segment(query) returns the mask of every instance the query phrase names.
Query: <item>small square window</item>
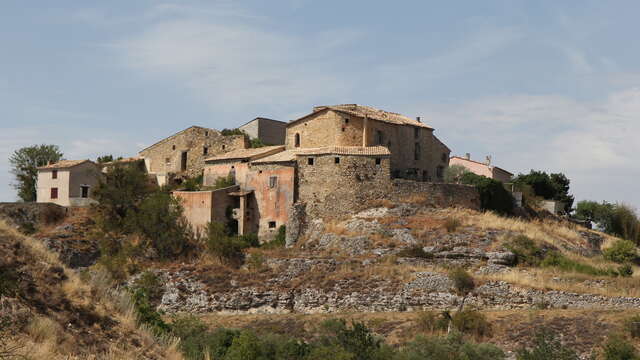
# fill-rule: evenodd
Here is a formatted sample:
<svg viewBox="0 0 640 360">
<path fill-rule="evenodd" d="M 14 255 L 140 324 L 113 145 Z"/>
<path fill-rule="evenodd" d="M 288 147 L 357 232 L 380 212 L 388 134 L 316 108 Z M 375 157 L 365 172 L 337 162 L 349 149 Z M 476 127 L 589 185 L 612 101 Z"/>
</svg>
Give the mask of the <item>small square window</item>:
<svg viewBox="0 0 640 360">
<path fill-rule="evenodd" d="M 207 155 L 208 153 L 208 147 L 203 147 L 203 155 Z"/>
<path fill-rule="evenodd" d="M 381 158 L 375 158 L 375 164 L 377 165 L 381 165 Z"/>
<path fill-rule="evenodd" d="M 345 124 L 348 124 L 349 123 L 349 119 L 347 118 L 344 119 Z"/>
<path fill-rule="evenodd" d="M 170 165 L 171 161 L 170 158 L 165 158 L 165 163 L 166 165 Z"/>
<path fill-rule="evenodd" d="M 51 188 L 51 194 L 50 198 L 53 199 L 57 199 L 58 197 L 58 188 Z"/>
<path fill-rule="evenodd" d="M 269 179 L 269 187 L 271 188 L 275 188 L 277 185 L 277 180 L 278 180 L 277 176 L 271 176 Z"/>
<path fill-rule="evenodd" d="M 268 224 L 269 229 L 275 229 L 276 227 L 276 222 L 274 221 L 270 221 Z"/>
<path fill-rule="evenodd" d="M 314 158 L 310 157 L 308 159 L 308 165 L 314 165 Z"/>
<path fill-rule="evenodd" d="M 53 170 L 52 173 L 52 179 L 57 179 L 58 177 L 58 172 L 57 170 Z"/>
<path fill-rule="evenodd" d="M 336 164 L 340 164 L 340 157 L 335 157 L 334 159 L 334 163 Z"/>
</svg>

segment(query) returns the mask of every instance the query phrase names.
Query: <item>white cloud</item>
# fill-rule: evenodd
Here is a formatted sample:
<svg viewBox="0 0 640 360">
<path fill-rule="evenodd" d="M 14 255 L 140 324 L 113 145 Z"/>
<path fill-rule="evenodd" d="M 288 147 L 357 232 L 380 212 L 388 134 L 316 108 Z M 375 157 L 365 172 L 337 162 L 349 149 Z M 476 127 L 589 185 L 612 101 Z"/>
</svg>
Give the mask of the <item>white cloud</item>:
<svg viewBox="0 0 640 360">
<path fill-rule="evenodd" d="M 162 18 L 152 21 L 143 32 L 116 42 L 114 46 L 126 66 L 149 76 L 164 78 L 170 77 L 174 82 L 201 97 L 214 108 L 225 107 L 241 108 L 249 104 L 277 106 L 284 104 L 311 104 L 327 94 L 339 96 L 349 93 L 350 86 L 338 76 L 331 74 L 330 67 L 339 55 L 339 50 L 356 40 L 360 34 L 356 31 L 349 29 L 321 32 L 306 38 L 278 33 L 252 22 L 236 18 L 232 21 L 222 18 L 205 19 L 188 11 L 180 10 L 170 18 Z M 175 6 L 169 6 L 173 11 Z"/>
<path fill-rule="evenodd" d="M 635 181 L 640 171 L 637 167 L 637 155 L 640 151 L 640 142 L 635 138 L 640 132 L 640 89 L 633 88 L 610 94 L 607 98 L 591 102 L 579 102 L 563 96 L 540 96 L 512 95 L 486 98 L 455 105 L 425 105 L 418 107 L 416 113 L 425 114 L 428 121 L 435 126 L 443 140 L 453 147 L 454 153 L 476 152 L 476 157 L 480 158 L 487 154 L 493 155 L 497 165 L 518 172 L 526 172 L 531 168 L 564 173 L 574 178 L 574 188 L 579 198 L 589 198 L 630 201 L 640 205 L 640 194 L 633 190 Z M 620 186 L 629 186 L 630 196 L 621 195 Z"/>
</svg>

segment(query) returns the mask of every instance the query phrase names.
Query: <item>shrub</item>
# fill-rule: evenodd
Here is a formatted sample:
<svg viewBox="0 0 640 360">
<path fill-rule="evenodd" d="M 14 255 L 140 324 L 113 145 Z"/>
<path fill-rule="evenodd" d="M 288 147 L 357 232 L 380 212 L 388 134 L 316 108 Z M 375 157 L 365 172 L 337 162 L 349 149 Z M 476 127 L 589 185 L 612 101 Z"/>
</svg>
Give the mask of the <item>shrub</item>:
<svg viewBox="0 0 640 360">
<path fill-rule="evenodd" d="M 141 204 L 138 211 L 129 213 L 128 225 L 132 232 L 140 233 L 146 240 L 144 245 L 152 247 L 162 259 L 167 259 L 172 258 L 182 253 L 186 245 L 192 237 L 190 227 L 183 216 L 183 210 L 178 200 L 169 194 L 162 192 L 156 192 L 144 200 Z"/>
<path fill-rule="evenodd" d="M 633 345 L 620 336 L 614 336 L 609 337 L 607 341 L 604 345 L 602 350 L 603 360 L 636 360 L 640 359 L 638 355 L 637 351 Z"/>
<path fill-rule="evenodd" d="M 235 180 L 234 175 L 230 174 L 226 177 L 218 177 L 215 181 L 214 185 L 214 189 L 221 189 L 233 186 L 235 185 Z"/>
<path fill-rule="evenodd" d="M 635 244 L 631 241 L 627 240 L 617 240 L 611 247 L 604 250 L 603 255 L 605 259 L 622 264 L 634 261 L 637 256 L 636 248 Z"/>
<path fill-rule="evenodd" d="M 472 335 L 477 338 L 487 337 L 491 335 L 491 325 L 484 314 L 475 310 L 466 310 L 458 312 L 452 316 L 452 323 L 455 328 L 462 333 Z"/>
<path fill-rule="evenodd" d="M 172 334 L 180 339 L 180 349 L 187 359 L 194 360 L 203 360 L 208 358 L 219 359 L 223 359 L 227 351 L 231 346 L 234 339 L 240 335 L 240 331 L 224 329 L 218 329 L 214 331 L 210 331 L 206 324 L 193 315 L 186 315 L 188 316 L 174 317 L 170 325 Z"/>
<path fill-rule="evenodd" d="M 623 277 L 631 277 L 633 274 L 633 269 L 631 265 L 629 264 L 625 264 L 618 267 L 617 271 L 620 276 Z"/>
<path fill-rule="evenodd" d="M 556 251 L 551 251 L 546 255 L 544 259 L 540 264 L 543 267 L 553 267 L 564 271 L 581 273 L 596 276 L 616 276 L 619 274 L 613 269 L 602 269 L 570 259 Z"/>
<path fill-rule="evenodd" d="M 532 266 L 538 266 L 546 254 L 533 240 L 524 235 L 519 235 L 504 244 L 504 247 L 512 252 L 516 255 L 517 262 L 520 264 Z"/>
<path fill-rule="evenodd" d="M 445 222 L 444 226 L 448 233 L 454 233 L 462 224 L 462 222 L 457 218 L 448 218 Z"/>
<path fill-rule="evenodd" d="M 148 326 L 153 333 L 157 336 L 164 335 L 170 331 L 170 327 L 163 320 L 160 313 L 158 313 L 150 303 L 148 294 L 142 289 L 132 290 L 132 298 L 137 317 L 138 323 Z"/>
<path fill-rule="evenodd" d="M 461 183 L 469 185 L 474 185 L 478 190 L 480 194 L 481 206 L 482 210 L 487 210 L 494 211 L 500 214 L 510 214 L 513 212 L 514 200 L 511 194 L 506 190 L 501 182 L 496 180 L 474 174 L 475 173 L 467 172 L 461 178 Z"/>
<path fill-rule="evenodd" d="M 202 174 L 198 176 L 193 178 L 190 178 L 183 182 L 182 188 L 186 191 L 197 191 L 201 190 L 203 183 L 203 176 Z"/>
<path fill-rule="evenodd" d="M 400 350 L 398 355 L 393 359 L 402 360 L 421 360 L 425 359 L 434 360 L 498 360 L 505 359 L 505 355 L 503 351 L 495 346 L 490 344 L 478 344 L 466 341 L 460 333 L 454 331 L 446 337 L 437 337 L 439 336 L 427 337 L 419 336 L 413 341 L 409 343 Z"/>
<path fill-rule="evenodd" d="M 224 136 L 244 135 L 246 135 L 243 131 L 237 128 L 231 129 L 226 129 L 226 128 L 221 131 L 221 134 Z"/>
<path fill-rule="evenodd" d="M 475 283 L 473 278 L 467 271 L 462 268 L 455 268 L 450 270 L 448 274 L 449 279 L 453 282 L 454 289 L 458 295 L 463 296 L 467 296 L 475 287 Z"/>
<path fill-rule="evenodd" d="M 66 212 L 63 208 L 55 206 L 46 206 L 42 211 L 40 215 L 41 220 L 46 224 L 52 224 L 60 222 L 66 216 Z"/>
<path fill-rule="evenodd" d="M 284 247 L 286 244 L 286 227 L 285 225 L 281 225 L 278 229 L 278 231 L 276 235 L 273 240 L 262 245 L 262 247 L 267 249 L 280 248 Z"/>
<path fill-rule="evenodd" d="M 419 258 L 428 259 L 433 257 L 433 254 L 425 252 L 423 248 L 419 246 L 415 246 L 413 247 L 404 248 L 397 253 L 398 258 L 399 257 L 412 258 Z"/>
<path fill-rule="evenodd" d="M 449 320 L 442 313 L 438 313 L 433 311 L 424 311 L 419 313 L 416 320 L 417 326 L 420 331 L 427 332 L 434 332 L 443 330 L 447 330 Z"/>
<path fill-rule="evenodd" d="M 445 169 L 444 177 L 444 181 L 447 183 L 459 183 L 463 175 L 469 171 L 467 168 L 461 165 L 451 165 Z"/>
<path fill-rule="evenodd" d="M 624 327 L 628 334 L 634 338 L 640 338 L 640 315 L 635 315 L 625 321 Z"/>
<path fill-rule="evenodd" d="M 18 289 L 19 281 L 19 277 L 13 267 L 9 265 L 0 265 L 0 296 L 6 296 L 11 297 L 15 295 Z"/>
<path fill-rule="evenodd" d="M 205 239 L 209 252 L 218 258 L 222 262 L 232 265 L 237 265 L 241 264 L 244 258 L 244 254 L 243 250 L 249 247 L 255 247 L 259 246 L 259 240 L 255 234 L 249 234 L 241 236 L 237 236 L 229 235 L 228 229 L 224 224 L 218 223 L 209 223 L 207 227 L 206 238 Z"/>
<path fill-rule="evenodd" d="M 530 348 L 522 348 L 517 351 L 517 360 L 547 360 L 551 359 L 558 360 L 578 360 L 579 358 L 574 350 L 564 346 L 558 338 L 557 334 L 553 331 L 545 328 L 541 328 L 536 331 L 533 342 L 533 346 Z"/>
<path fill-rule="evenodd" d="M 261 253 L 257 252 L 253 252 L 250 256 L 247 261 L 247 265 L 250 270 L 255 271 L 260 271 L 264 269 L 265 256 Z"/>
<path fill-rule="evenodd" d="M 147 296 L 151 303 L 155 303 L 157 301 L 162 297 L 163 291 L 163 284 L 159 276 L 154 273 L 150 271 L 144 271 L 139 277 L 133 284 L 132 288 L 135 290 L 140 290 L 144 292 Z"/>
</svg>

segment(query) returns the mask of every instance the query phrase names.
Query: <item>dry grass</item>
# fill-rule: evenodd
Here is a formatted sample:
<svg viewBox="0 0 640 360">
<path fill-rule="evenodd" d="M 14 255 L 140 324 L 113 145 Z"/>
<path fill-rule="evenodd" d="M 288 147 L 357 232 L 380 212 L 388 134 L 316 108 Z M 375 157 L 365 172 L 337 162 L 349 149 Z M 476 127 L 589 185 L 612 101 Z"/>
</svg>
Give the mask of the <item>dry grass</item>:
<svg viewBox="0 0 640 360">
<path fill-rule="evenodd" d="M 36 317 L 31 320 L 26 329 L 26 330 L 30 337 L 33 342 L 38 343 L 43 343 L 47 342 L 55 344 L 58 342 L 63 333 L 62 327 L 56 322 L 47 317 Z"/>
<path fill-rule="evenodd" d="M 424 205 L 428 204 L 429 200 L 428 196 L 424 194 L 418 193 L 414 193 L 400 199 L 400 202 L 408 204 L 423 205 Z"/>
<path fill-rule="evenodd" d="M 376 199 L 368 202 L 367 204 L 369 207 L 376 208 L 384 207 L 385 208 L 392 209 L 396 207 L 396 205 L 391 201 L 387 199 Z"/>
</svg>

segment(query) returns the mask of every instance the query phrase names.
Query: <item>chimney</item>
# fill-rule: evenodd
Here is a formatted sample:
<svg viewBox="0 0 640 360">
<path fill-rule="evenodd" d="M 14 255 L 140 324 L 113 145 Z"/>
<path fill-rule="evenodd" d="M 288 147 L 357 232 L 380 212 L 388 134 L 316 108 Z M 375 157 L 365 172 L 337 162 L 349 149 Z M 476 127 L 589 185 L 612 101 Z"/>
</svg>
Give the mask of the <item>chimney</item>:
<svg viewBox="0 0 640 360">
<path fill-rule="evenodd" d="M 466 153 L 465 157 L 467 161 L 468 160 L 471 160 L 471 155 L 470 153 Z"/>
<path fill-rule="evenodd" d="M 491 155 L 487 155 L 489 156 L 486 156 L 486 159 L 485 164 L 487 165 L 491 165 L 492 158 Z"/>
<path fill-rule="evenodd" d="M 421 118 L 419 115 L 417 118 L 416 116 L 416 121 L 419 122 L 421 122 Z"/>
</svg>

